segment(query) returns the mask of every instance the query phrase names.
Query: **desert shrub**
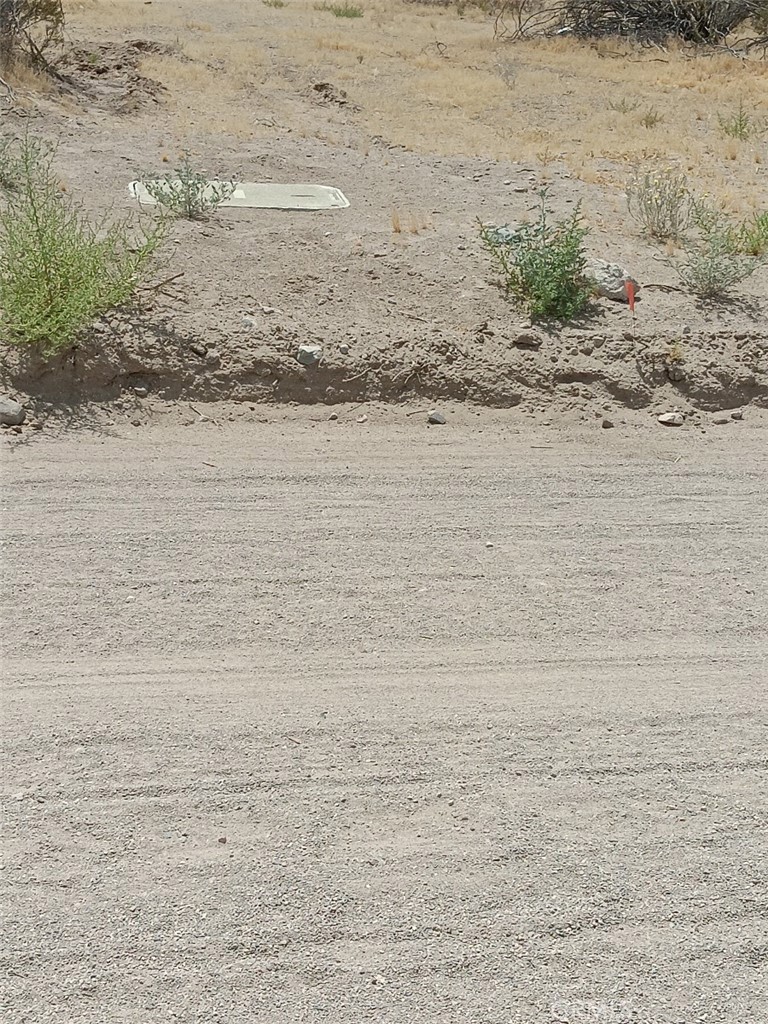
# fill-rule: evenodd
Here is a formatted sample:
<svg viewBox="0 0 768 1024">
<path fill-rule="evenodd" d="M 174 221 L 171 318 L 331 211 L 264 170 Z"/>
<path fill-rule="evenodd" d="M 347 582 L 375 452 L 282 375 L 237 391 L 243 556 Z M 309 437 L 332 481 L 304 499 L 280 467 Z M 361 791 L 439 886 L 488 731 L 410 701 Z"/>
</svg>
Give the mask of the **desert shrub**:
<svg viewBox="0 0 768 1024">
<path fill-rule="evenodd" d="M 684 287 L 703 299 L 720 299 L 728 295 L 733 288 L 751 276 L 762 262 L 763 254 L 751 255 L 741 251 L 740 226 L 734 226 L 721 211 L 712 208 L 702 202 L 695 202 L 692 208 L 692 222 L 693 232 L 682 240 L 683 257 L 673 264 Z"/>
<path fill-rule="evenodd" d="M 339 18 L 360 18 L 364 16 L 364 11 L 362 7 L 348 2 L 347 0 L 342 3 L 322 3 L 314 5 L 316 10 L 328 12 Z"/>
<path fill-rule="evenodd" d="M 714 44 L 722 42 L 728 35 L 751 20 L 758 23 L 766 14 L 766 0 L 496 0 L 494 15 L 497 35 L 522 36 L 564 28 L 580 37 L 628 36 L 643 40 L 660 42 L 670 37 L 698 44 Z"/>
<path fill-rule="evenodd" d="M 125 302 L 135 290 L 162 236 L 159 224 L 137 231 L 126 221 L 92 222 L 81 208 L 62 192 L 52 168 L 53 150 L 28 138 L 14 144 L 15 187 L 0 202 L 0 325 L 5 336 L 12 343 L 40 346 L 47 355 L 70 345 L 97 316 Z"/>
<path fill-rule="evenodd" d="M 645 234 L 657 240 L 679 239 L 689 224 L 692 198 L 687 185 L 687 177 L 671 168 L 654 171 L 636 172 L 625 189 L 629 212 Z"/>
<path fill-rule="evenodd" d="M 548 190 L 541 190 L 536 220 L 525 222 L 516 228 L 494 228 L 480 224 L 481 238 L 502 275 L 506 292 L 535 318 L 569 319 L 581 312 L 588 304 L 592 291 L 584 279 L 586 258 L 583 243 L 589 229 L 584 227 L 580 207 L 564 220 L 553 221 L 547 205 Z"/>
<path fill-rule="evenodd" d="M 285 8 L 286 4 L 285 0 L 263 0 L 264 5 L 273 8 L 278 8 L 276 9 Z"/>
<path fill-rule="evenodd" d="M 181 164 L 170 174 L 158 179 L 144 179 L 142 183 L 151 197 L 173 215 L 193 220 L 203 219 L 234 194 L 236 182 L 223 182 L 211 183 L 205 174 L 194 169 L 188 153 L 183 153 Z"/>
<path fill-rule="evenodd" d="M 719 125 L 723 134 L 741 141 L 747 141 L 754 136 L 765 133 L 768 128 L 768 123 L 755 117 L 746 109 L 741 99 L 738 109 L 731 114 L 718 116 Z"/>
<path fill-rule="evenodd" d="M 65 23 L 65 19 L 62 0 L 0 0 L 0 69 L 7 72 L 18 59 L 36 66 L 48 66 L 44 53 L 51 46 L 62 41 Z"/>
</svg>

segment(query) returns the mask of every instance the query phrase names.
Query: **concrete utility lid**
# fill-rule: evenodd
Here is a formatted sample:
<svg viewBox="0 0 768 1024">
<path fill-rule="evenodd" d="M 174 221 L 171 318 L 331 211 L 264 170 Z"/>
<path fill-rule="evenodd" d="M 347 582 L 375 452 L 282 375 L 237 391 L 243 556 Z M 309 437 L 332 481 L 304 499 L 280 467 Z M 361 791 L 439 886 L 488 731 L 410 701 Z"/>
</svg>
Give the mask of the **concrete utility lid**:
<svg viewBox="0 0 768 1024">
<path fill-rule="evenodd" d="M 292 185 L 265 183 L 246 183 L 237 183 L 235 191 L 231 197 L 220 204 L 221 207 L 232 207 L 295 210 L 316 210 L 346 208 L 350 205 L 346 197 L 339 189 L 330 186 L 310 184 L 296 184 Z M 132 181 L 129 186 L 129 193 L 143 205 L 157 205 L 157 201 L 148 193 L 144 185 L 138 181 Z M 211 181 L 209 188 L 218 185 L 217 181 Z"/>
</svg>

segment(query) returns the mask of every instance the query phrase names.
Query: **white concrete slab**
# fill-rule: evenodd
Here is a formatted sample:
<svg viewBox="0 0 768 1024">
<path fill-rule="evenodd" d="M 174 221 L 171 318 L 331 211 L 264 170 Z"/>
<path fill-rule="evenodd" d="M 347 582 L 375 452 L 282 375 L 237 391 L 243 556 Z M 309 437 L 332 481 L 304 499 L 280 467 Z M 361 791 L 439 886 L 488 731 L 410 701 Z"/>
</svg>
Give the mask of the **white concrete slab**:
<svg viewBox="0 0 768 1024">
<path fill-rule="evenodd" d="M 345 195 L 336 187 L 313 184 L 289 184 L 255 183 L 238 183 L 235 191 L 231 197 L 220 204 L 221 207 L 259 208 L 264 209 L 303 210 L 313 211 L 317 210 L 347 208 L 350 204 Z M 129 193 L 143 205 L 148 206 L 157 205 L 157 201 L 150 195 L 142 182 L 134 181 L 129 184 Z M 216 186 L 219 182 L 211 181 L 210 188 Z"/>
</svg>

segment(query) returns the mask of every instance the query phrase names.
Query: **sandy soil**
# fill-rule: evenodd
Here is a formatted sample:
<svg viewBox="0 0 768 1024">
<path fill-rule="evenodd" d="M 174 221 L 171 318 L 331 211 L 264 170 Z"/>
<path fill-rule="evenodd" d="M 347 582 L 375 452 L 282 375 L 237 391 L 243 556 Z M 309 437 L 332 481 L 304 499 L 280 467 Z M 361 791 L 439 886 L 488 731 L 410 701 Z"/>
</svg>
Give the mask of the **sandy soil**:
<svg viewBox="0 0 768 1024">
<path fill-rule="evenodd" d="M 111 400 L 139 385 L 161 398 L 328 403 L 450 398 L 497 406 L 725 410 L 748 403 L 768 405 L 768 266 L 762 268 L 721 305 L 706 305 L 681 291 L 667 251 L 641 237 L 627 210 L 623 189 L 635 163 L 658 170 L 672 162 L 741 216 L 766 207 L 768 138 L 760 135 L 735 148 L 718 127 L 717 112 L 732 109 L 737 85 L 757 120 L 768 114 L 761 85 L 766 62 L 634 52 L 615 55 L 579 45 L 494 46 L 487 19 L 462 21 L 453 12 L 384 4 L 349 24 L 302 2 L 277 10 L 258 3 L 229 5 L 225 23 L 210 2 L 73 5 L 65 69 L 77 86 L 66 96 L 34 97 L 34 118 L 4 112 L 3 131 L 31 130 L 58 144 L 57 165 L 66 189 L 96 214 L 138 215 L 126 185 L 137 176 L 170 172 L 184 148 L 208 174 L 241 180 L 326 183 L 343 189 L 351 208 L 314 214 L 224 209 L 206 223 L 177 222 L 150 285 L 174 276 L 170 287 L 142 293 L 142 310 L 106 317 L 78 350 L 46 365 L 0 349 L 0 382 L 10 393 L 66 400 Z M 580 206 L 589 229 L 588 252 L 624 266 L 642 285 L 634 319 L 625 304 L 601 300 L 578 322 L 533 329 L 499 289 L 498 276 L 478 237 L 478 221 L 513 224 L 531 215 L 540 188 L 547 188 L 553 216 L 565 217 Z M 322 363 L 307 369 L 295 358 L 302 342 L 321 345 Z M 660 125 L 648 130 L 637 123 L 646 104 L 663 115 Z M 616 114 L 615 103 L 640 104 L 635 114 Z M 447 55 L 436 49 L 435 34 L 451 42 Z"/>
<path fill-rule="evenodd" d="M 767 630 L 766 426 L 756 414 L 718 433 L 530 427 L 519 411 L 478 417 L 461 408 L 437 429 L 390 409 L 328 423 L 301 409 L 261 424 L 96 428 L 4 441 L 3 566 L 6 1005 L 9 1020 L 28 1022 L 448 1022 L 564 1024 L 751 1024 L 768 1016 L 765 931 L 766 785 L 764 690 Z"/>
</svg>

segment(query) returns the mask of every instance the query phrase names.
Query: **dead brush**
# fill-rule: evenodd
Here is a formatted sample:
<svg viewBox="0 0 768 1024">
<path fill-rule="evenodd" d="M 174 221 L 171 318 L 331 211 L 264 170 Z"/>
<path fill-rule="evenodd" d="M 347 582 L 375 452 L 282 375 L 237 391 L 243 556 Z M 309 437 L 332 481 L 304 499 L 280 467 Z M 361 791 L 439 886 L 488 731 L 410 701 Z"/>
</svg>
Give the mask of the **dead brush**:
<svg viewBox="0 0 768 1024">
<path fill-rule="evenodd" d="M 690 221 L 692 198 L 688 188 L 686 176 L 671 167 L 655 171 L 636 172 L 626 188 L 626 196 L 629 213 L 640 226 L 644 234 L 659 241 L 677 240 L 681 238 Z"/>
<path fill-rule="evenodd" d="M 425 230 L 427 230 L 433 226 L 431 220 L 424 212 L 416 211 L 404 214 L 398 208 L 394 208 L 391 212 L 391 224 L 393 233 L 398 235 L 405 233 L 416 235 Z"/>
</svg>

